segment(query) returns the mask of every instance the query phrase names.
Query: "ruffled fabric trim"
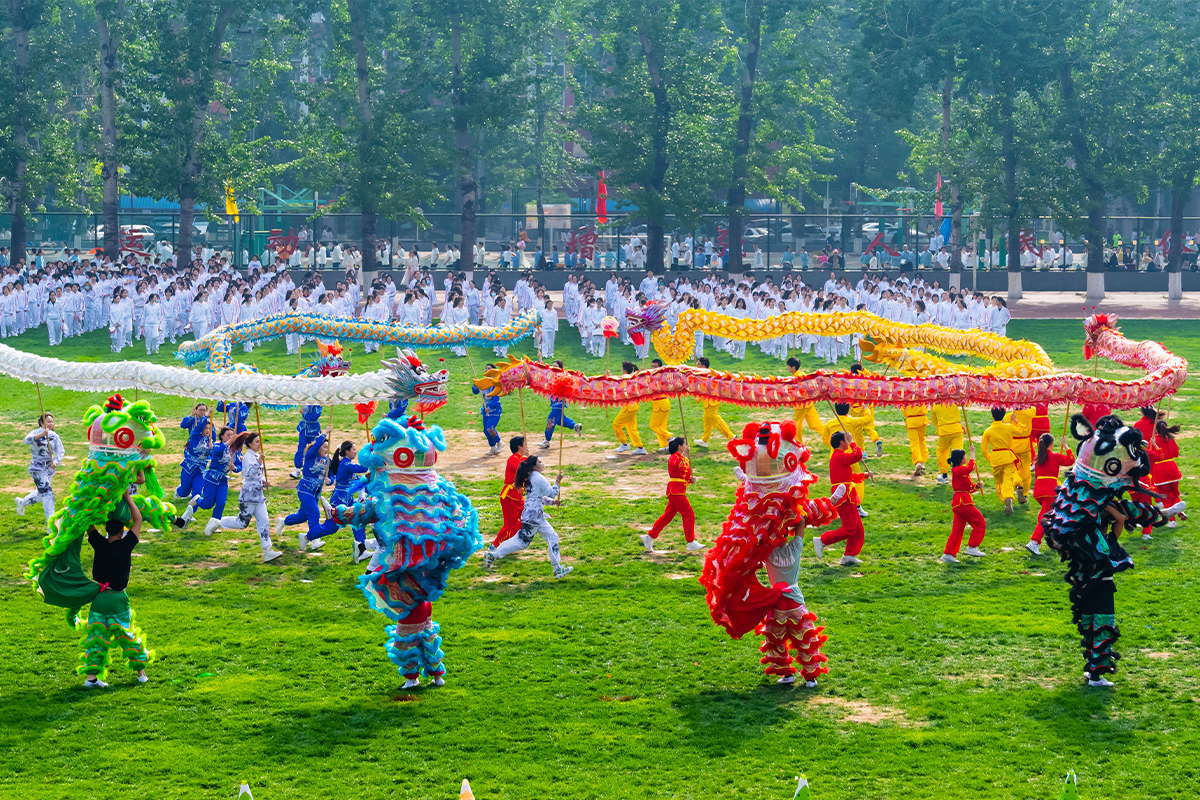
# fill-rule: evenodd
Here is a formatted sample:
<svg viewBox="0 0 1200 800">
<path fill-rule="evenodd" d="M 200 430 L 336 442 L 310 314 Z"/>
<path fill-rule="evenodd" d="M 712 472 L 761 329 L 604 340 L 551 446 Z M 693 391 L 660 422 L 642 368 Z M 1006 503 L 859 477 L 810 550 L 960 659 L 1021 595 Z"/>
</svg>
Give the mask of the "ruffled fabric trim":
<svg viewBox="0 0 1200 800">
<path fill-rule="evenodd" d="M 442 661 L 444 654 L 441 648 L 440 625 L 431 620 L 422 626 L 398 625 L 387 626 L 386 631 L 389 637 L 386 647 L 390 660 L 397 666 L 400 673 L 407 679 L 417 678 L 422 672 L 429 677 L 443 676 L 446 671 Z M 413 627 L 418 627 L 417 631 L 408 633 Z"/>
<path fill-rule="evenodd" d="M 102 681 L 112 663 L 112 651 L 119 649 L 130 670 L 135 672 L 143 669 L 154 660 L 154 653 L 145 647 L 143 632 L 135 625 L 132 611 L 128 625 L 116 616 L 91 614 L 86 622 L 78 621 L 75 628 L 82 633 L 80 644 L 84 649 L 75 672 L 80 675 L 97 674 Z"/>
<path fill-rule="evenodd" d="M 816 625 L 817 616 L 804 606 L 791 609 L 776 609 L 757 627 L 756 632 L 765 638 L 759 649 L 763 656 L 759 661 L 766 666 L 764 673 L 770 675 L 788 676 L 797 674 L 796 663 L 804 680 L 815 680 L 819 675 L 829 673 L 824 665 L 828 658 L 820 650 L 829 637 L 823 633 L 825 627 Z"/>
</svg>

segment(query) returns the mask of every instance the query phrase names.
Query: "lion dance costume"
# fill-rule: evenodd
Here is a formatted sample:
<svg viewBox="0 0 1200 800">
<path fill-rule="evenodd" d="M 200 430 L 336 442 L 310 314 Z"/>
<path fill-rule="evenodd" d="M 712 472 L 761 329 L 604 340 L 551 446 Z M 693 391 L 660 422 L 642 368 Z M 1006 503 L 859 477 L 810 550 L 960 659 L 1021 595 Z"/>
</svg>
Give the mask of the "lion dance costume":
<svg viewBox="0 0 1200 800">
<path fill-rule="evenodd" d="M 1075 624 L 1080 632 L 1086 671 L 1091 681 L 1098 681 L 1107 673 L 1114 673 L 1120 655 L 1112 649 L 1120 634 L 1115 615 L 1113 575 L 1133 567 L 1133 561 L 1112 532 L 1105 530 L 1105 506 L 1117 506 L 1126 517 L 1125 527 L 1130 530 L 1145 526 L 1159 527 L 1170 517 L 1155 505 L 1121 498 L 1125 491 L 1138 488 L 1138 481 L 1150 474 L 1151 464 L 1140 433 L 1111 414 L 1098 419 L 1094 427 L 1083 414 L 1072 417 L 1072 435 L 1080 441 L 1074 466 L 1068 471 L 1050 507 L 1039 519 L 1048 543 L 1068 565 L 1066 576 Z"/>
<path fill-rule="evenodd" d="M 818 617 L 807 608 L 797 583 L 805 526 L 824 526 L 838 518 L 830 498 L 809 499 L 809 487 L 819 479 L 804 467 L 810 455 L 809 449 L 796 441 L 796 426 L 791 422 L 748 423 L 741 436 L 726 445 L 739 464 L 735 473 L 741 481 L 734 504 L 720 534 L 707 555 L 701 579 L 712 619 L 736 639 L 753 630 L 764 638 L 760 648 L 766 675 L 779 675 L 781 684 L 794 682 L 798 661 L 800 675 L 811 685 L 820 674 L 828 672 L 821 648 L 827 638 L 816 624 Z M 772 586 L 761 586 L 755 574 L 764 566 Z"/>
<path fill-rule="evenodd" d="M 79 674 L 97 673 L 102 680 L 111 662 L 111 651 L 120 648 L 131 670 L 141 670 L 153 659 L 136 624 L 125 591 L 106 591 L 84 573 L 80 561 L 81 544 L 90 527 L 104 528 L 111 515 L 129 522 L 129 512 L 124 498 L 126 491 L 144 475 L 144 483 L 132 497 L 148 527 L 166 529 L 174 515 L 174 506 L 164 503 L 162 489 L 156 476 L 153 452 L 164 448 L 164 437 L 155 424 L 156 418 L 146 401 L 128 403 L 117 393 L 102 406 L 91 406 L 85 414 L 89 446 L 87 458 L 75 476 L 64 508 L 51 517 L 42 555 L 32 561 L 27 575 L 48 604 L 67 608 L 66 621 L 82 634 Z M 86 623 L 78 619 L 81 606 L 91 603 Z"/>
<path fill-rule="evenodd" d="M 464 566 L 472 554 L 483 547 L 476 513 L 469 500 L 434 470 L 438 453 L 447 447 L 441 429 L 413 416 L 405 417 L 399 409 L 373 426 L 371 443 L 360 451 L 359 463 L 370 470 L 365 499 L 350 506 L 338 505 L 332 515 L 340 525 L 372 525 L 379 546 L 359 584 L 371 607 L 388 617 L 386 652 L 410 686 L 416 686 L 422 672 L 440 686 L 445 672 L 439 625 L 432 618 L 432 604 L 444 594 L 450 571 Z M 446 370 L 430 374 L 411 351 L 405 351 L 394 361 L 384 363 L 394 371 L 392 383 L 397 398 L 417 398 L 417 409 L 424 415 L 446 403 Z"/>
</svg>

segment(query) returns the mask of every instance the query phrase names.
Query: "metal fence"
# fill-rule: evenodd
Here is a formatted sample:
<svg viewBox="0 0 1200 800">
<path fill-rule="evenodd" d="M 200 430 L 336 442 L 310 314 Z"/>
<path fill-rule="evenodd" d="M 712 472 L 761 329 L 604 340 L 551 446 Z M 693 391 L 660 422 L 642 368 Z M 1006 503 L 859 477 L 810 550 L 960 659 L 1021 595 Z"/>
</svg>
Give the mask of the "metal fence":
<svg viewBox="0 0 1200 800">
<path fill-rule="evenodd" d="M 802 248 L 811 264 L 836 248 L 851 268 L 866 264 L 874 254 L 882 266 L 899 265 L 905 249 L 920 254 L 941 230 L 941 219 L 900 213 L 837 215 L 762 214 L 748 211 L 743 217 L 742 241 L 747 265 L 759 250 L 766 267 L 800 262 Z M 542 247 L 548 259 L 564 267 L 567 252 L 593 251 L 606 264 L 603 254 L 611 248 L 613 262 L 624 262 L 623 246 L 635 234 L 645 241 L 648 225 L 637 218 L 598 224 L 594 213 L 546 214 L 544 233 L 535 214 L 479 214 L 476 220 L 476 240 L 486 243 L 488 267 L 495 265 L 503 247 L 522 247 L 524 267 L 534 267 L 534 254 Z M 333 245 L 360 244 L 361 219 L 358 214 L 323 214 L 306 211 L 195 219 L 192 232 L 193 245 L 227 255 L 234 264 L 244 265 L 252 254 L 261 255 L 269 249 L 301 250 L 325 246 L 332 264 Z M 1154 266 L 1154 257 L 1163 251 L 1166 237 L 1180 235 L 1189 268 L 1195 268 L 1197 242 L 1200 238 L 1200 217 L 1185 217 L 1182 232 L 1171 232 L 1167 217 L 1113 217 L 1105 220 L 1105 244 L 1123 268 Z M 27 217 L 27 250 L 30 260 L 40 257 L 47 263 L 66 258 L 76 250 L 85 256 L 103 247 L 103 225 L 99 214 L 46 212 Z M 119 215 L 121 250 L 144 257 L 169 256 L 179 244 L 179 213 L 148 209 L 124 210 Z M 421 226 L 409 221 L 377 220 L 377 239 L 395 250 L 416 248 L 425 264 L 434 245 L 444 251 L 449 243 L 458 243 L 461 223 L 458 213 L 429 213 Z M 710 241 L 716 254 L 727 249 L 728 218 L 711 214 L 688 226 L 669 218 L 663 232 L 670 264 L 670 244 L 691 238 L 694 248 L 705 251 Z M 975 214 L 963 215 L 963 240 L 980 256 L 997 250 L 992 267 L 1006 267 L 1005 227 L 998 223 L 986 228 Z M 1063 242 L 1076 254 L 1084 251 L 1084 242 L 1064 232 L 1054 219 L 1042 218 L 1026 224 L 1022 234 L 1022 249 L 1058 248 Z M 0 247 L 11 247 L 11 218 L 0 213 Z"/>
</svg>

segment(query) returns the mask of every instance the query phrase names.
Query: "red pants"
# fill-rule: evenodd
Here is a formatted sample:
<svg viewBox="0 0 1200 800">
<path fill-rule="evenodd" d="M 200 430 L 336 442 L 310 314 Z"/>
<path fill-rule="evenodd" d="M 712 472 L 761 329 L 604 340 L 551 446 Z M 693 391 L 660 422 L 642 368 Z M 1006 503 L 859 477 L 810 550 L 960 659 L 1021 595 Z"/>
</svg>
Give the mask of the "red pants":
<svg viewBox="0 0 1200 800">
<path fill-rule="evenodd" d="M 508 497 L 502 497 L 500 501 L 504 523 L 491 544 L 496 547 L 517 533 L 521 527 L 520 517 L 523 510 L 523 498 L 518 492 L 510 492 Z"/>
<path fill-rule="evenodd" d="M 1166 497 L 1161 501 L 1165 509 L 1179 502 L 1180 498 L 1179 485 L 1179 481 L 1170 481 L 1172 482 L 1161 483 L 1156 485 L 1157 490 Z"/>
<path fill-rule="evenodd" d="M 1034 498 L 1041 504 L 1041 509 L 1035 529 L 1031 537 L 1031 541 L 1041 544 L 1044 536 L 1044 531 L 1041 522 L 1041 518 L 1048 510 L 1056 497 L 1052 495 L 1048 497 Z"/>
<path fill-rule="evenodd" d="M 661 532 L 674 518 L 678 514 L 681 518 L 686 542 L 694 541 L 694 525 L 695 515 L 686 494 L 674 494 L 666 496 L 667 505 L 664 511 L 649 530 L 648 535 L 655 540 Z"/>
<path fill-rule="evenodd" d="M 982 514 L 972 502 L 952 508 L 953 514 L 952 530 L 943 552 L 955 557 L 959 551 L 966 526 L 971 525 L 971 534 L 968 540 L 968 547 L 977 547 L 984 539 L 986 532 L 986 522 Z"/>
<path fill-rule="evenodd" d="M 847 542 L 844 553 L 848 556 L 856 556 L 862 549 L 865 539 L 865 529 L 858 511 L 858 505 L 845 497 L 836 507 L 837 512 L 842 524 L 840 528 L 824 533 L 820 538 L 823 545 L 827 546 L 843 541 Z"/>
</svg>

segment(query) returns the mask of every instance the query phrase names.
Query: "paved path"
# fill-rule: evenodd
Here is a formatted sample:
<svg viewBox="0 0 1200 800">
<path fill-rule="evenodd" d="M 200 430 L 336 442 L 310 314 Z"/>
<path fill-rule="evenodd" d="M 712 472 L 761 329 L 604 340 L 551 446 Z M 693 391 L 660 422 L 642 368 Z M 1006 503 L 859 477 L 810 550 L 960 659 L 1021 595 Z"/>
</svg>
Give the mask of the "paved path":
<svg viewBox="0 0 1200 800">
<path fill-rule="evenodd" d="M 1165 293 L 1147 292 L 1124 292 L 1108 293 L 1105 299 L 1099 303 L 1085 303 L 1084 292 L 1027 292 L 1022 300 L 1008 303 L 1013 318 L 1026 319 L 1043 319 L 1058 318 L 1079 319 L 1091 312 L 1092 307 L 1101 312 L 1116 313 L 1119 317 L 1149 319 L 1200 319 L 1200 295 L 1185 295 L 1181 301 L 1168 301 Z"/>
</svg>

